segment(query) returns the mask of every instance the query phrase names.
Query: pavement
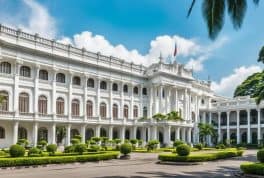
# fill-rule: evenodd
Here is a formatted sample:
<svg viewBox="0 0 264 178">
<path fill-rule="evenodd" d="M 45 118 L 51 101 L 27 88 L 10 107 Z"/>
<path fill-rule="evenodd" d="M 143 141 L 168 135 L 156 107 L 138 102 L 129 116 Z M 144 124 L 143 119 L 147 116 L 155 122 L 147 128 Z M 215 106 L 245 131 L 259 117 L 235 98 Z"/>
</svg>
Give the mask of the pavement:
<svg viewBox="0 0 264 178">
<path fill-rule="evenodd" d="M 81 178 L 110 178 L 114 177 L 121 178 L 137 178 L 160 177 L 165 177 L 169 178 L 174 177 L 186 178 L 193 177 L 213 178 L 230 177 L 235 177 L 240 172 L 239 167 L 242 162 L 249 161 L 256 161 L 256 150 L 246 150 L 243 157 L 233 158 L 204 163 L 200 165 L 167 165 L 157 164 L 157 160 L 158 154 L 152 153 L 133 153 L 130 160 L 113 160 L 97 162 L 79 163 L 59 165 L 53 165 L 33 167 L 17 169 L 0 169 L 0 178 L 74 178 L 72 177 Z"/>
</svg>

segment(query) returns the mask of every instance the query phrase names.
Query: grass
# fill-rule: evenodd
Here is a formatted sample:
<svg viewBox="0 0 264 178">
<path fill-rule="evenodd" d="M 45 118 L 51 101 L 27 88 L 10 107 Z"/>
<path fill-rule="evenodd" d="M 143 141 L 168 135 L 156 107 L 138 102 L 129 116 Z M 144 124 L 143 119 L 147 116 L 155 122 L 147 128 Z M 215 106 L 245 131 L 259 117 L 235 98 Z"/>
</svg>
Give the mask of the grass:
<svg viewBox="0 0 264 178">
<path fill-rule="evenodd" d="M 244 173 L 248 174 L 263 175 L 264 177 L 264 163 L 257 163 L 251 162 L 247 162 L 242 164 L 241 163 L 240 168 Z"/>
</svg>

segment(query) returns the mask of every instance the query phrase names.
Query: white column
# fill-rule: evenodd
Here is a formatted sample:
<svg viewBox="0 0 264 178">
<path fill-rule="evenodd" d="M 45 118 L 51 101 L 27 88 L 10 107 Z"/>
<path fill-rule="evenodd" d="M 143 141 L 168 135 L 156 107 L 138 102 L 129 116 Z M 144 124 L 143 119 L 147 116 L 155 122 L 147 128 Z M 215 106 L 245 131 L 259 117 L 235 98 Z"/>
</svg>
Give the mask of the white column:
<svg viewBox="0 0 264 178">
<path fill-rule="evenodd" d="M 70 132 L 71 134 L 71 126 L 69 123 L 66 128 L 66 146 L 69 146 L 71 143 L 71 137 L 70 139 L 71 135 Z"/>
<path fill-rule="evenodd" d="M 158 112 L 160 113 L 164 113 L 163 108 L 164 108 L 163 105 L 163 89 L 164 89 L 162 85 L 159 87 L 159 103 L 158 110 L 159 108 Z"/>
<path fill-rule="evenodd" d="M 151 128 L 149 127 L 147 128 L 148 134 L 148 140 L 151 140 Z"/>
<path fill-rule="evenodd" d="M 182 134 L 182 141 L 186 142 L 186 128 L 184 126 L 181 130 Z"/>
<path fill-rule="evenodd" d="M 206 123 L 206 112 L 203 112 L 202 115 L 202 123 Z"/>
<path fill-rule="evenodd" d="M 153 115 L 158 113 L 159 111 L 159 96 L 160 96 L 158 87 L 156 86 L 155 85 L 154 97 L 155 95 L 154 99 L 155 103 L 154 101 L 155 105 L 155 110 Z"/>
<path fill-rule="evenodd" d="M 15 117 L 18 117 L 19 113 L 19 108 L 18 104 L 19 98 L 19 72 L 21 64 L 18 62 L 17 61 L 16 66 L 14 73 L 14 89 L 13 87 L 14 91 L 13 89 L 14 96 L 13 99 L 14 108 L 13 108 L 15 113 Z M 17 143 L 17 139 L 16 137 L 16 141 Z"/>
<path fill-rule="evenodd" d="M 18 140 L 18 130 L 19 122 L 17 121 L 15 121 L 13 127 L 13 144 L 16 144 Z"/>
<path fill-rule="evenodd" d="M 186 87 L 184 95 L 184 119 L 187 120 L 188 118 L 188 91 Z"/>
<path fill-rule="evenodd" d="M 135 139 L 137 138 L 137 126 L 133 126 L 132 134 L 132 138 Z"/>
<path fill-rule="evenodd" d="M 69 78 L 68 83 L 69 81 L 68 88 L 68 120 L 71 120 L 72 118 L 72 106 L 71 108 L 72 100 L 72 76 L 73 78 L 72 73 L 69 73 Z"/>
<path fill-rule="evenodd" d="M 140 88 L 139 93 L 140 91 L 139 95 L 140 93 L 140 97 L 139 110 L 139 116 L 142 117 L 143 117 L 143 111 L 142 113 L 143 107 L 143 96 L 142 92 L 143 88 L 143 84 L 140 85 Z"/>
<path fill-rule="evenodd" d="M 212 114 L 213 113 L 209 112 L 209 124 L 212 125 Z M 209 145 L 212 145 L 212 136 L 210 134 L 208 140 Z"/>
<path fill-rule="evenodd" d="M 82 135 L 81 143 L 83 143 L 84 144 L 86 140 L 85 136 L 86 136 L 85 132 L 86 134 L 86 125 L 82 125 L 81 128 L 81 137 Z"/>
<path fill-rule="evenodd" d="M 36 147 L 37 146 L 38 136 L 38 123 L 34 122 L 36 123 L 33 123 L 33 146 Z"/>
<path fill-rule="evenodd" d="M 261 115 L 261 111 L 260 108 L 257 108 L 257 120 L 258 124 L 257 128 L 257 132 L 258 144 L 260 142 L 261 138 L 261 123 L 260 119 Z"/>
<path fill-rule="evenodd" d="M 98 116 L 100 121 L 100 79 L 98 77 L 97 84 L 97 98 L 96 105 L 97 103 L 96 108 L 96 116 Z"/>
<path fill-rule="evenodd" d="M 152 138 L 153 140 L 157 140 L 157 126 L 153 126 L 152 129 L 152 134 L 151 132 Z"/>
<path fill-rule="evenodd" d="M 166 97 L 167 95 L 166 100 L 166 109 L 167 109 L 166 113 L 169 113 L 171 110 L 171 105 L 170 101 L 171 93 L 171 89 L 169 86 L 167 89 L 167 93 Z"/>
<path fill-rule="evenodd" d="M 113 138 L 113 126 L 111 125 L 110 124 L 109 128 L 108 132 L 109 130 L 108 137 L 109 135 L 109 140 L 112 140 Z"/>
<path fill-rule="evenodd" d="M 218 112 L 218 142 L 222 141 L 221 140 L 221 112 Z"/>
<path fill-rule="evenodd" d="M 148 118 L 151 118 L 153 116 L 153 112 L 152 108 L 153 104 L 153 97 L 155 97 L 155 95 L 153 95 L 153 87 L 152 86 L 150 87 L 149 100 L 148 114 Z"/>
<path fill-rule="evenodd" d="M 251 143 L 251 135 L 250 130 L 251 132 L 250 125 L 250 109 L 248 109 L 247 112 L 247 123 L 248 121 L 247 128 L 247 143 Z"/>
<path fill-rule="evenodd" d="M 84 120 L 87 120 L 87 111 L 86 104 L 88 99 L 87 98 L 88 93 L 87 90 L 87 84 L 88 76 L 84 76 L 83 79 L 84 80 L 83 85 L 84 92 L 83 103 L 83 112 Z M 85 134 L 84 135 L 85 137 Z"/>
<path fill-rule="evenodd" d="M 227 116 L 227 143 L 230 143 L 230 112 L 226 112 Z"/>
<path fill-rule="evenodd" d="M 144 127 L 142 127 L 141 132 L 141 138 L 143 141 L 144 142 L 143 144 L 144 146 L 147 140 L 146 139 L 146 128 Z"/>
<path fill-rule="evenodd" d="M 96 126 L 95 135 L 96 137 L 100 137 L 100 132 L 101 126 L 99 125 Z"/>
<path fill-rule="evenodd" d="M 125 126 L 122 126 L 120 129 L 120 138 L 122 142 L 122 144 L 125 140 Z"/>
<path fill-rule="evenodd" d="M 39 77 L 38 79 L 39 75 L 39 70 L 40 66 L 37 65 L 36 68 L 35 73 L 36 71 L 35 75 L 34 88 L 34 111 L 33 111 L 35 115 L 35 118 L 38 118 L 38 96 L 39 98 L 38 94 L 39 96 L 38 91 L 39 90 L 38 87 L 39 89 L 38 85 Z"/>
<path fill-rule="evenodd" d="M 113 108 L 112 110 L 113 104 L 113 91 L 112 86 L 113 88 L 113 83 L 111 79 L 109 82 L 109 108 L 108 106 L 109 110 L 109 116 L 111 121 L 113 121 Z M 122 89 L 123 88 L 119 89 L 122 90 Z"/>
<path fill-rule="evenodd" d="M 191 144 L 191 134 L 192 128 L 188 128 L 187 135 L 187 143 Z"/>
<path fill-rule="evenodd" d="M 130 109 L 129 107 L 130 111 L 129 109 L 130 113 L 129 116 L 130 114 L 130 118 L 135 119 L 133 115 L 133 110 L 134 106 L 133 108 L 134 104 L 134 97 L 133 88 L 133 84 L 131 84 L 131 98 L 130 103 L 131 101 L 130 105 Z"/>
<path fill-rule="evenodd" d="M 175 138 L 176 140 L 180 140 L 180 127 L 176 127 L 175 132 Z"/>
<path fill-rule="evenodd" d="M 237 118 L 237 144 L 240 144 L 240 112 L 238 109 L 236 112 L 237 116 L 236 120 Z"/>
<path fill-rule="evenodd" d="M 52 144 L 56 144 L 56 125 L 54 122 L 52 125 L 52 143 L 51 141 Z M 70 142 L 69 141 L 69 143 L 70 143 Z"/>
<path fill-rule="evenodd" d="M 165 126 L 164 129 L 164 142 L 166 145 L 170 145 L 171 143 L 171 126 L 169 125 L 167 126 Z"/>
<path fill-rule="evenodd" d="M 121 101 L 120 112 L 119 113 L 121 114 L 119 114 L 122 119 L 124 119 L 124 94 L 123 90 L 120 91 L 121 95 Z M 121 88 L 123 88 L 123 82 L 121 82 Z"/>
<path fill-rule="evenodd" d="M 51 109 L 52 111 L 54 121 L 56 118 L 56 70 L 55 68 L 53 72 L 52 85 L 52 96 Z"/>
<path fill-rule="evenodd" d="M 176 87 L 175 90 L 175 107 L 176 111 L 179 111 L 178 102 L 178 91 Z"/>
</svg>

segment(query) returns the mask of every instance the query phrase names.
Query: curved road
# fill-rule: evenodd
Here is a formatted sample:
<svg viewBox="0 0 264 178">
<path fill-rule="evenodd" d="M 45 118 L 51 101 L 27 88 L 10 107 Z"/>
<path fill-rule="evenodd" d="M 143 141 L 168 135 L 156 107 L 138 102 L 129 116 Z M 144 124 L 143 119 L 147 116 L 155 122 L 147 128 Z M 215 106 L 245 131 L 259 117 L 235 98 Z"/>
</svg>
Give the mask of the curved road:
<svg viewBox="0 0 264 178">
<path fill-rule="evenodd" d="M 136 178 L 156 177 L 206 177 L 210 178 L 215 177 L 234 177 L 239 171 L 239 166 L 242 162 L 249 161 L 256 161 L 256 150 L 246 150 L 243 157 L 224 160 L 216 161 L 211 162 L 200 165 L 180 166 L 176 165 L 164 165 L 156 164 L 157 160 L 157 154 L 145 154 L 139 153 L 131 155 L 131 160 L 113 160 L 101 162 L 93 163 L 84 163 L 82 164 L 78 163 L 74 164 L 58 165 L 40 166 L 36 168 L 32 168 L 10 169 L 0 169 L 0 177 L 3 178 L 70 178 L 74 177 L 79 178 L 87 178 L 94 177 L 99 178 L 122 177 L 138 177 Z"/>
</svg>

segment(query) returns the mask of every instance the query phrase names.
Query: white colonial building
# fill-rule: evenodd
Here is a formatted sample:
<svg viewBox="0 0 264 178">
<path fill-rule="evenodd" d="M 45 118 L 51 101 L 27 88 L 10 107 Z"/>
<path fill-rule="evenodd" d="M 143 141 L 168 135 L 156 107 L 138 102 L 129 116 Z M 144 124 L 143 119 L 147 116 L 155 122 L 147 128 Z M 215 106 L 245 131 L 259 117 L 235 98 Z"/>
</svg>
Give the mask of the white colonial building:
<svg viewBox="0 0 264 178">
<path fill-rule="evenodd" d="M 89 52 L 84 49 L 80 49 L 40 37 L 36 34 L 32 35 L 0 25 L 0 94 L 4 99 L 0 107 L 0 147 L 6 147 L 17 142 L 21 138 L 26 138 L 35 146 L 40 139 L 45 139 L 50 143 L 58 143 L 59 138 L 56 133 L 58 127 L 66 129 L 66 136 L 61 144 L 69 145 L 72 137 L 77 134 L 82 135 L 82 143 L 94 136 L 106 136 L 111 139 L 118 138 L 122 140 L 135 138 L 147 141 L 151 139 L 158 139 L 164 144 L 169 144 L 176 139 L 181 139 L 189 143 L 197 143 L 199 138 L 197 126 L 199 122 L 209 122 L 215 124 L 220 135 L 219 140 L 236 138 L 237 142 L 245 141 L 250 143 L 263 138 L 264 129 L 262 130 L 264 122 L 263 102 L 258 106 L 249 98 L 226 99 L 222 97 L 217 97 L 210 89 L 210 82 L 204 82 L 194 79 L 191 70 L 185 69 L 183 65 L 177 63 L 167 64 L 161 61 L 148 67 L 127 62 L 111 56 L 109 57 L 96 53 Z M 158 122 L 153 120 L 139 121 L 142 117 L 150 118 L 157 113 L 167 113 L 171 111 L 178 111 L 184 120 L 175 122 L 162 121 Z"/>
</svg>

